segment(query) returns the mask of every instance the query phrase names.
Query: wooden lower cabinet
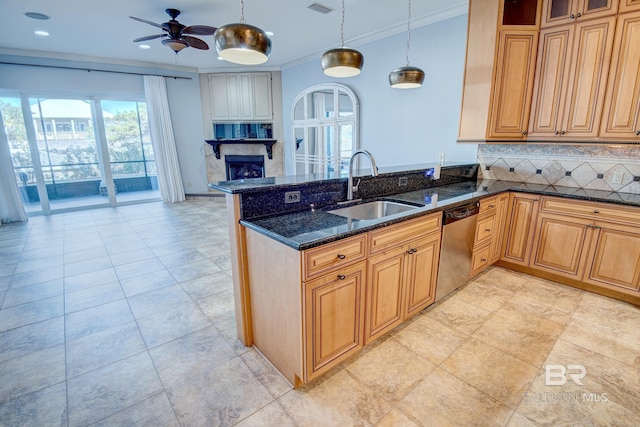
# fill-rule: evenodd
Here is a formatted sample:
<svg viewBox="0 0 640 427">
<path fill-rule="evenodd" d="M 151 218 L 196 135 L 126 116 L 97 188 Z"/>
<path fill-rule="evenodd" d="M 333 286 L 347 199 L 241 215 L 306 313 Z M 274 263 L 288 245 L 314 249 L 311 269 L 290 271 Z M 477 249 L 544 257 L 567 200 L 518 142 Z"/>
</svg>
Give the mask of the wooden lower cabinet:
<svg viewBox="0 0 640 427">
<path fill-rule="evenodd" d="M 437 231 L 420 238 L 402 242 L 380 254 L 370 257 L 368 263 L 368 278 L 366 304 L 365 344 L 379 337 L 434 302 L 438 268 L 441 237 L 438 226 Z M 377 238 L 379 233 L 375 233 Z"/>
<path fill-rule="evenodd" d="M 597 222 L 594 229 L 597 233 L 592 242 L 589 253 L 589 266 L 582 281 L 596 285 L 610 285 L 634 291 L 640 291 L 640 228 Z"/>
<path fill-rule="evenodd" d="M 535 194 L 511 193 L 509 200 L 509 209 L 508 211 L 501 259 L 510 263 L 524 266 L 528 265 L 535 228 L 538 204 L 540 200 L 540 196 Z"/>
<path fill-rule="evenodd" d="M 361 262 L 354 265 L 329 274 L 319 279 L 305 283 L 305 316 L 307 379 L 311 379 L 321 374 L 364 346 L 364 300 L 363 295 L 366 272 L 366 262 Z"/>
<path fill-rule="evenodd" d="M 536 229 L 535 244 L 533 250 L 530 266 L 537 269 L 546 270 L 552 273 L 578 279 L 582 277 L 588 245 L 593 231 L 593 220 L 543 213 L 539 213 Z"/>
<path fill-rule="evenodd" d="M 495 232 L 492 239 L 491 246 L 491 263 L 494 263 L 500 259 L 504 234 L 505 230 L 505 226 L 509 203 L 509 193 L 505 193 L 498 195 L 496 202 L 496 210 L 494 228 Z"/>
</svg>

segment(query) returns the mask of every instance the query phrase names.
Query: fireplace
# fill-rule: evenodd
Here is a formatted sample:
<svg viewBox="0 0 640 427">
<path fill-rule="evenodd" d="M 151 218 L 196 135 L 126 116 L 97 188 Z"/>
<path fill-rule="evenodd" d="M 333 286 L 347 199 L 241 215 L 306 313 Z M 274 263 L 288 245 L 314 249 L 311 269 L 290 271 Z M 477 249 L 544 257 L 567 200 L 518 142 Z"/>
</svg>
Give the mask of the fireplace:
<svg viewBox="0 0 640 427">
<path fill-rule="evenodd" d="M 225 155 L 226 174 L 227 180 L 232 180 L 250 178 L 259 178 L 264 177 L 264 156 L 260 155 Z"/>
</svg>

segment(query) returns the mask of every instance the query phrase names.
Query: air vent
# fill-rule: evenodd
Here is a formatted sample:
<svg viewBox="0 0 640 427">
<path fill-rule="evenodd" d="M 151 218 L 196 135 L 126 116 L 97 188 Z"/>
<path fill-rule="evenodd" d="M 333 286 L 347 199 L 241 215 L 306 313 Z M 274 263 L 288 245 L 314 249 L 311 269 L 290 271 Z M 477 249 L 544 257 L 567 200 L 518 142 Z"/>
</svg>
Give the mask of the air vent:
<svg viewBox="0 0 640 427">
<path fill-rule="evenodd" d="M 335 10 L 327 6 L 315 2 L 308 6 L 308 8 L 312 10 L 323 14 L 327 14 Z"/>
</svg>

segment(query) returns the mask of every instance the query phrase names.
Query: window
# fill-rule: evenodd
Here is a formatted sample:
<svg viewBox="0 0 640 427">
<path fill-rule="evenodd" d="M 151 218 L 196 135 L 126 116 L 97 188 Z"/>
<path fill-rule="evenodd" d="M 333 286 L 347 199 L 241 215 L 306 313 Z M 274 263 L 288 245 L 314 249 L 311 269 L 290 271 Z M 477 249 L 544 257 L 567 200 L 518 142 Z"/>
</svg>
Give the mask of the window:
<svg viewBox="0 0 640 427">
<path fill-rule="evenodd" d="M 294 161 L 296 174 L 325 173 L 337 172 L 346 175 L 351 154 L 358 148 L 358 101 L 354 92 L 348 87 L 338 84 L 323 84 L 308 88 L 297 96 L 293 103 L 292 114 L 292 123 L 294 146 Z"/>
</svg>

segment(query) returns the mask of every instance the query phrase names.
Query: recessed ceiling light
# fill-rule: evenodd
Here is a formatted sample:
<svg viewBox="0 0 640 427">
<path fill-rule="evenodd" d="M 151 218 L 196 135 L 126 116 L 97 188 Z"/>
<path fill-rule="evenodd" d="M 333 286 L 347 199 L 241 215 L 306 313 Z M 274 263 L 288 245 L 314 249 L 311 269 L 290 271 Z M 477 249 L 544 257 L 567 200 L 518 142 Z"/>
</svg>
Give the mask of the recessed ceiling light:
<svg viewBox="0 0 640 427">
<path fill-rule="evenodd" d="M 39 13 L 35 12 L 26 12 L 25 15 L 26 16 L 32 19 L 41 20 L 46 20 L 50 19 L 50 17 L 44 14 Z"/>
<path fill-rule="evenodd" d="M 34 31 L 35 34 L 39 36 L 49 36 L 49 33 L 46 31 L 41 30 L 38 30 Z"/>
<path fill-rule="evenodd" d="M 265 33 L 270 37 L 274 36 L 274 33 L 271 31 L 266 31 Z"/>
<path fill-rule="evenodd" d="M 138 48 L 143 49 L 150 49 L 150 45 L 142 44 L 138 46 L 140 47 Z"/>
</svg>

